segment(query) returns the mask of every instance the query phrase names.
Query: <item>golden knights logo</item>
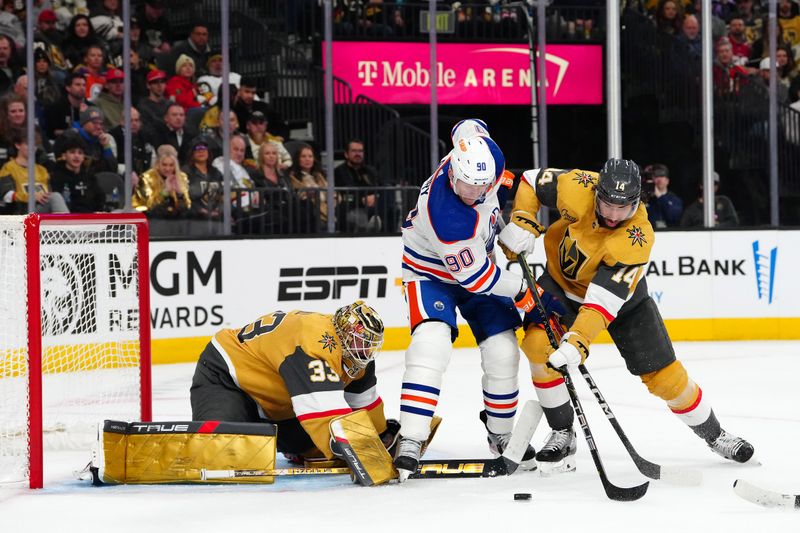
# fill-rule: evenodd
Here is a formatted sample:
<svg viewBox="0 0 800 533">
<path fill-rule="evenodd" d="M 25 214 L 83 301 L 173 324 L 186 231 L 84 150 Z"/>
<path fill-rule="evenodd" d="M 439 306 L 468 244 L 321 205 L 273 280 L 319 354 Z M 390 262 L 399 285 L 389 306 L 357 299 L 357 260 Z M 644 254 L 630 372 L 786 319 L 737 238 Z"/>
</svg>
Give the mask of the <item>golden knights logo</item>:
<svg viewBox="0 0 800 533">
<path fill-rule="evenodd" d="M 637 244 L 642 247 L 644 243 L 647 243 L 644 233 L 640 227 L 636 226 L 632 226 L 631 228 L 626 229 L 628 236 L 631 240 L 631 245 L 633 246 Z"/>
<path fill-rule="evenodd" d="M 580 184 L 585 188 L 587 188 L 591 185 L 595 185 L 595 178 L 590 175 L 586 172 L 581 171 L 576 174 L 572 179 Z"/>
<path fill-rule="evenodd" d="M 568 229 L 559 246 L 559 261 L 561 270 L 565 278 L 572 280 L 576 280 L 579 272 L 582 267 L 588 259 L 587 255 L 580 249 L 576 240 L 573 240 Z"/>
<path fill-rule="evenodd" d="M 336 341 L 334 337 L 326 333 L 324 333 L 321 340 L 317 341 L 323 345 L 323 350 L 328 349 L 331 354 L 337 346 Z"/>
</svg>

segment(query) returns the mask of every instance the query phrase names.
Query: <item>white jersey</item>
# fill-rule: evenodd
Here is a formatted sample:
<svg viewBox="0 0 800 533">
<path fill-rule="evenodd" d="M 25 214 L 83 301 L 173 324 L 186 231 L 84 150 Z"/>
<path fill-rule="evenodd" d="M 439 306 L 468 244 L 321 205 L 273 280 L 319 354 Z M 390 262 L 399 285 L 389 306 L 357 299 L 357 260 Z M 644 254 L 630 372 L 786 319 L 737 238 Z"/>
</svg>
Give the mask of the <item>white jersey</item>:
<svg viewBox="0 0 800 533">
<path fill-rule="evenodd" d="M 432 280 L 450 284 L 458 284 L 473 293 L 513 297 L 519 293 L 522 280 L 520 275 L 497 267 L 494 258 L 496 225 L 507 190 L 499 182 L 504 170 L 504 158 L 496 144 L 487 137 L 495 160 L 498 181 L 488 191 L 484 200 L 472 206 L 464 204 L 452 189 L 448 175 L 451 160 L 447 156 L 433 175 L 422 186 L 416 207 L 412 209 L 403 225 L 402 234 L 404 247 L 403 260 L 403 281 Z"/>
</svg>

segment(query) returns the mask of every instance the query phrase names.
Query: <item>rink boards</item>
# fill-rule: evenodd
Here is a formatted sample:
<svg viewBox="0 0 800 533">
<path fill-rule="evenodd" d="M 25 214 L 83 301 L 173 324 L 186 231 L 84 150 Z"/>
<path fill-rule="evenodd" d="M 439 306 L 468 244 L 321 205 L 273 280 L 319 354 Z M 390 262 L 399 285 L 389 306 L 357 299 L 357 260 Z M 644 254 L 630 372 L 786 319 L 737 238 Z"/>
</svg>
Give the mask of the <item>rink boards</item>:
<svg viewBox="0 0 800 533">
<path fill-rule="evenodd" d="M 401 237 L 367 237 L 363 238 L 338 238 L 213 241 L 164 241 L 151 243 L 151 317 L 154 363 L 194 361 L 212 334 L 223 327 L 239 328 L 268 311 L 298 309 L 331 313 L 335 308 L 362 297 L 380 312 L 387 327 L 386 349 L 404 349 L 410 337 L 401 280 Z M 793 266 L 800 264 L 800 231 L 761 231 L 707 232 L 659 232 L 647 270 L 648 290 L 661 310 L 673 340 L 721 340 L 800 339 L 800 285 Z M 538 275 L 545 267 L 541 242 L 531 260 Z M 474 346 L 474 338 L 463 328 L 456 345 Z M 517 268 L 500 255 L 497 262 L 507 268 Z"/>
</svg>

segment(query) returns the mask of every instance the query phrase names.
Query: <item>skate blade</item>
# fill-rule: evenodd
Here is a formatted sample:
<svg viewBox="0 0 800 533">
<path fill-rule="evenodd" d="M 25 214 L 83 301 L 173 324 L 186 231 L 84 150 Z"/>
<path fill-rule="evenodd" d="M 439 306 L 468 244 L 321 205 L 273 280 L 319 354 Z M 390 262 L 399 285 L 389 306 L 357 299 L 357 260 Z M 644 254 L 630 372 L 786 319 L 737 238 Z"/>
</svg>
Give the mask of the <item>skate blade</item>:
<svg viewBox="0 0 800 533">
<path fill-rule="evenodd" d="M 397 479 L 398 483 L 404 483 L 409 477 L 413 472 L 409 470 L 403 469 L 397 469 L 398 474 L 398 478 Z"/>
<path fill-rule="evenodd" d="M 565 473 L 574 472 L 576 469 L 576 465 L 575 456 L 571 455 L 560 461 L 556 462 L 537 462 L 539 474 L 542 477 L 549 477 Z"/>
<path fill-rule="evenodd" d="M 518 469 L 522 471 L 535 471 L 538 469 L 538 465 L 535 459 L 531 459 L 529 460 L 520 462 Z"/>
</svg>

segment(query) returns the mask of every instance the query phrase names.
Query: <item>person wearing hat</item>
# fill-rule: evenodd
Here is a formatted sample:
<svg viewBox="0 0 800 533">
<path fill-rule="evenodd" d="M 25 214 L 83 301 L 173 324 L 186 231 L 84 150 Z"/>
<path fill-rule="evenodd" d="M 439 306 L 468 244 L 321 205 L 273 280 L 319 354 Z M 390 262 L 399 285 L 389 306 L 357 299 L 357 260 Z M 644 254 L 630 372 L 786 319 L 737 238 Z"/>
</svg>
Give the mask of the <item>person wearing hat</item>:
<svg viewBox="0 0 800 533">
<path fill-rule="evenodd" d="M 259 111 L 254 111 L 249 117 L 246 125 L 247 137 L 247 146 L 245 158 L 254 162 L 259 160 L 259 154 L 261 146 L 268 141 L 272 141 L 278 146 L 279 156 L 279 167 L 283 170 L 288 169 L 292 164 L 292 158 L 288 151 L 284 146 L 282 137 L 271 135 L 267 130 L 267 119 L 263 112 Z"/>
<path fill-rule="evenodd" d="M 208 43 L 209 39 L 209 32 L 208 23 L 201 21 L 194 23 L 189 36 L 186 40 L 177 42 L 172 49 L 172 57 L 178 58 L 182 55 L 186 55 L 192 59 L 195 65 L 195 73 L 199 76 L 206 74 L 206 65 L 211 54 L 211 50 Z M 177 64 L 176 69 L 173 74 L 178 74 Z"/>
<path fill-rule="evenodd" d="M 713 225 L 715 227 L 735 227 L 739 225 L 739 219 L 735 208 L 729 197 L 717 194 L 720 186 L 720 178 L 716 170 L 713 174 L 714 178 L 714 201 L 715 211 Z M 698 198 L 691 204 L 686 209 L 681 218 L 680 223 L 681 227 L 702 227 L 704 224 L 704 218 L 703 199 L 704 193 L 702 179 L 698 185 Z"/>
<path fill-rule="evenodd" d="M 64 150 L 62 146 L 67 140 L 67 134 L 77 134 L 82 138 L 86 145 L 85 151 L 86 157 L 85 165 L 90 173 L 105 172 L 117 172 L 116 144 L 112 136 L 104 131 L 104 117 L 102 111 L 92 106 L 81 112 L 79 122 L 74 125 L 74 133 L 66 132 L 56 139 L 55 146 L 55 153 L 57 158 L 63 154 Z"/>
<path fill-rule="evenodd" d="M 34 39 L 37 44 L 40 43 L 48 53 L 54 67 L 60 70 L 66 70 L 67 66 L 66 61 L 60 47 L 64 37 L 60 31 L 56 28 L 57 17 L 54 11 L 50 9 L 44 9 L 39 14 L 35 31 L 34 32 Z"/>
<path fill-rule="evenodd" d="M 654 228 L 675 227 L 679 225 L 683 211 L 683 202 L 678 196 L 668 190 L 669 182 L 669 170 L 667 166 L 662 164 L 654 164 L 644 168 L 644 179 L 653 181 L 653 192 L 647 203 L 648 220 Z"/>
<path fill-rule="evenodd" d="M 94 174 L 90 174 L 84 165 L 86 144 L 80 136 L 70 133 L 61 145 L 63 152 L 56 163 L 52 166 L 50 183 L 52 191 L 60 193 L 66 202 L 70 212 L 77 213 L 88 213 L 105 211 L 105 193 L 99 185 Z"/>
<path fill-rule="evenodd" d="M 109 68 L 105 74 L 105 83 L 102 91 L 95 100 L 95 104 L 102 112 L 104 116 L 104 126 L 105 130 L 109 130 L 121 124 L 124 119 L 124 105 L 123 101 L 124 93 L 124 74 L 122 70 L 115 68 Z"/>
<path fill-rule="evenodd" d="M 214 53 L 210 55 L 206 64 L 207 69 L 207 73 L 199 78 L 197 83 L 198 85 L 199 101 L 206 106 L 213 106 L 217 103 L 222 81 L 222 55 L 219 53 Z M 241 75 L 235 72 L 229 72 L 230 85 L 238 89 L 241 79 Z"/>
<path fill-rule="evenodd" d="M 189 193 L 192 204 L 192 213 L 194 218 L 216 220 L 220 218 L 222 210 L 222 193 L 223 175 L 217 168 L 211 165 L 210 141 L 205 135 L 200 135 L 193 140 L 187 158 L 187 163 L 182 167 L 182 171 L 188 176 Z"/>
<path fill-rule="evenodd" d="M 257 98 L 257 81 L 253 78 L 245 77 L 241 79 L 239 90 L 237 91 L 236 100 L 233 109 L 236 112 L 242 133 L 246 133 L 246 126 L 249 115 L 256 111 L 261 111 L 267 119 L 270 133 L 285 138 L 289 136 L 289 130 L 288 125 L 281 115 L 277 111 L 273 109 L 265 102 Z"/>
<path fill-rule="evenodd" d="M 144 129 L 152 133 L 156 129 L 158 124 L 163 122 L 163 118 L 171 102 L 165 96 L 165 91 L 167 79 L 167 74 L 161 70 L 155 69 L 149 71 L 146 77 L 146 83 L 148 92 L 147 96 L 139 100 L 137 107 L 140 111 Z"/>
<path fill-rule="evenodd" d="M 183 106 L 186 111 L 200 106 L 198 99 L 197 86 L 195 82 L 195 64 L 193 59 L 189 55 L 182 54 L 178 58 L 175 64 L 176 75 L 170 78 L 167 83 L 165 93 L 170 100 Z"/>
</svg>

